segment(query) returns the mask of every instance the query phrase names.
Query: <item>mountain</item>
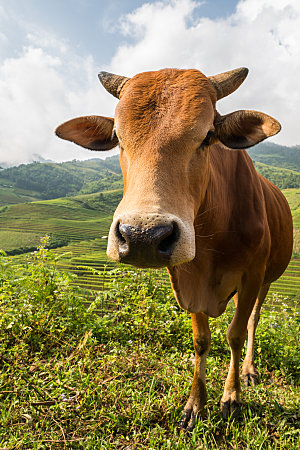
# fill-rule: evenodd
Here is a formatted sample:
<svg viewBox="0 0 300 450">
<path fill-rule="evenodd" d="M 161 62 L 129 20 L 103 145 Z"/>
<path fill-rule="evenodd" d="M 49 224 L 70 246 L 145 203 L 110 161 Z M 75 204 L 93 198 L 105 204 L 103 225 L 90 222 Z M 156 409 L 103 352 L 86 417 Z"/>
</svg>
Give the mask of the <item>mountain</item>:
<svg viewBox="0 0 300 450">
<path fill-rule="evenodd" d="M 29 164 L 23 164 L 18 166 L 5 169 L 0 171 L 0 203 L 4 204 L 15 203 L 15 201 L 3 201 L 3 194 L 7 198 L 17 195 L 26 197 L 22 201 L 30 201 L 36 199 L 51 199 L 82 194 L 86 194 L 108 190 L 122 188 L 123 184 L 118 156 L 114 156 L 104 160 L 96 158 L 85 161 L 79 161 L 75 160 L 62 163 L 44 163 L 36 162 Z"/>
<path fill-rule="evenodd" d="M 49 159 L 45 159 L 44 157 L 37 153 L 33 153 L 29 160 L 25 163 L 28 164 L 36 162 L 46 163 L 50 163 L 55 162 Z M 1 161 L 0 162 L 0 170 L 2 169 L 6 169 L 10 167 L 13 167 L 13 164 Z"/>
</svg>

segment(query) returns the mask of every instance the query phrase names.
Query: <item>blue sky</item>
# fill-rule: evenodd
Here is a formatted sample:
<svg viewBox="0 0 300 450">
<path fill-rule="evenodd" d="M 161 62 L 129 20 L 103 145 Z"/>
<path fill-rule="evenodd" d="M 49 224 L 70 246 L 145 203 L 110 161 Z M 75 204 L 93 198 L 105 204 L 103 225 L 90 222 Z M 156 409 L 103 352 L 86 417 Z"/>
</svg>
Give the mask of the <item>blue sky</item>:
<svg viewBox="0 0 300 450">
<path fill-rule="evenodd" d="M 31 161 L 39 154 L 44 158 L 62 161 L 75 158 L 85 159 L 96 155 L 71 144 L 58 140 L 52 132 L 58 124 L 78 115 L 95 114 L 113 116 L 116 100 L 108 95 L 98 82 L 97 73 L 103 69 L 129 76 L 145 70 L 154 70 L 165 67 L 196 68 L 209 75 L 243 66 L 250 68 L 249 77 L 236 93 L 219 102 L 219 111 L 223 114 L 239 109 L 257 109 L 276 117 L 283 125 L 282 132 L 272 141 L 288 145 L 300 144 L 298 125 L 300 97 L 299 83 L 300 63 L 300 0 L 208 0 L 204 2 L 193 0 L 162 0 L 158 1 L 130 0 L 97 1 L 93 0 L 0 0 L 0 141 L 0 163 L 10 164 Z"/>
</svg>

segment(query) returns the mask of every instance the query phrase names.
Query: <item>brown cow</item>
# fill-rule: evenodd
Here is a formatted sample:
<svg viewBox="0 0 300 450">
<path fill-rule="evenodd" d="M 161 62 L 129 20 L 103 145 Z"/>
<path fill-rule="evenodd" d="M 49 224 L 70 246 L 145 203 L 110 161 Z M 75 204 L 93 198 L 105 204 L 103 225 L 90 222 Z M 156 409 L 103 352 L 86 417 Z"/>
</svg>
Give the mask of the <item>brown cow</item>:
<svg viewBox="0 0 300 450">
<path fill-rule="evenodd" d="M 291 257 L 292 245 L 292 220 L 289 207 L 283 195 L 273 184 L 257 173 L 248 154 L 243 150 L 279 132 L 281 126 L 275 119 L 261 112 L 244 110 L 221 116 L 216 110 L 216 101 L 235 91 L 246 77 L 249 70 L 242 68 L 208 78 L 197 70 L 168 69 L 138 74 L 131 79 L 103 72 L 99 74 L 100 81 L 111 94 L 120 99 L 115 112 L 115 119 L 96 116 L 79 117 L 57 127 L 57 135 L 92 150 L 108 150 L 119 145 L 121 166 L 124 180 L 124 196 L 115 213 L 109 236 L 107 254 L 113 260 L 141 267 L 167 267 L 175 295 L 180 306 L 191 313 L 195 354 L 195 370 L 191 393 L 182 415 L 181 426 L 189 430 L 193 429 L 197 415 L 202 411 L 207 398 L 205 377 L 206 359 L 210 346 L 209 317 L 217 317 L 224 311 L 229 300 L 238 292 L 235 315 L 228 329 L 227 337 L 231 350 L 231 362 L 220 407 L 225 418 L 237 415 L 241 403 L 239 367 L 241 353 L 248 328 L 248 348 L 242 371 L 245 380 L 254 384 L 256 379 L 253 357 L 253 342 L 261 306 L 270 286 L 284 271 Z"/>
</svg>

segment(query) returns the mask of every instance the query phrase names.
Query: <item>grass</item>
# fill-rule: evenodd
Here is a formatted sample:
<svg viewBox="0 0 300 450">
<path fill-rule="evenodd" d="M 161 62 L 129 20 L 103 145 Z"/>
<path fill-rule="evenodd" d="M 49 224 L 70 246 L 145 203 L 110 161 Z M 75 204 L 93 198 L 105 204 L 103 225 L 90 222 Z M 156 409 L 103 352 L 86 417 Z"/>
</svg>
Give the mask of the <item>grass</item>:
<svg viewBox="0 0 300 450">
<path fill-rule="evenodd" d="M 204 419 L 199 421 L 193 433 L 189 435 L 180 431 L 177 426 L 183 406 L 189 394 L 193 371 L 193 358 L 192 335 L 189 315 L 179 309 L 169 288 L 155 279 L 151 272 L 139 272 L 116 269 L 111 275 L 110 290 L 98 294 L 87 309 L 84 294 L 70 286 L 72 280 L 69 275 L 57 271 L 58 256 L 41 247 L 34 257 L 34 261 L 18 266 L 13 258 L 1 257 L 0 262 L 0 395 L 1 399 L 0 420 L 0 449 L 46 449 L 50 448 L 91 449 L 268 449 L 297 449 L 299 444 L 299 375 L 300 371 L 298 330 L 300 313 L 278 296 L 272 297 L 273 307 L 263 311 L 257 334 L 256 358 L 260 381 L 259 387 L 243 389 L 243 405 L 241 421 L 223 422 L 218 406 L 229 362 L 229 351 L 226 341 L 226 329 L 233 315 L 232 303 L 221 317 L 210 321 L 213 341 L 207 371 L 209 397 Z"/>
</svg>

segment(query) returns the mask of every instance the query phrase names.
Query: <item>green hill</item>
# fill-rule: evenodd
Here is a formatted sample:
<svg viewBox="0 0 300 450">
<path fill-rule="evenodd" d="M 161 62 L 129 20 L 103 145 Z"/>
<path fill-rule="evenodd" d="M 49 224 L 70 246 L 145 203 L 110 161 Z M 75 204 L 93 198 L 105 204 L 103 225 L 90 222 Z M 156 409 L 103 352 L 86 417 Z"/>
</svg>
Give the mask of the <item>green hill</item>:
<svg viewBox="0 0 300 450">
<path fill-rule="evenodd" d="M 254 163 L 256 170 L 266 178 L 268 179 L 278 187 L 281 189 L 298 188 L 300 187 L 300 172 L 292 171 L 294 170 L 285 169 L 268 165 L 255 161 Z"/>
<path fill-rule="evenodd" d="M 268 142 L 263 142 L 247 150 L 251 157 L 254 161 L 277 167 L 289 169 L 295 171 L 300 172 L 300 146 L 295 146 L 289 147 L 276 144 Z"/>
<path fill-rule="evenodd" d="M 22 203 L 39 199 L 50 199 L 81 194 L 87 194 L 106 190 L 122 188 L 123 184 L 118 155 L 104 160 L 97 158 L 85 161 L 72 161 L 61 163 L 41 163 L 37 162 L 10 168 L 0 171 L 0 206 L 15 203 Z"/>
</svg>

